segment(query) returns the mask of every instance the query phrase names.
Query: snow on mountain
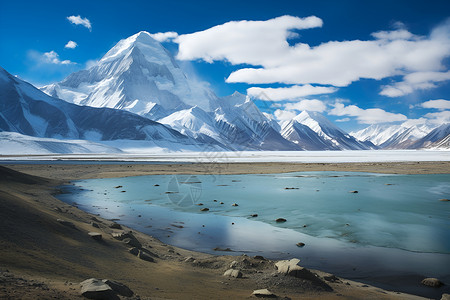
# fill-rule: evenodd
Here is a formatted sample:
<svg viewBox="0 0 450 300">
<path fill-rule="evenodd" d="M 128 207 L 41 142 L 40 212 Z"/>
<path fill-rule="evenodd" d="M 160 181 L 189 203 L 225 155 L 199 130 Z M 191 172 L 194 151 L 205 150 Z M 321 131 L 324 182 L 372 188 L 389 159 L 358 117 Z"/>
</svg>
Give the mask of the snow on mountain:
<svg viewBox="0 0 450 300">
<path fill-rule="evenodd" d="M 14 132 L 0 132 L 0 151 L 1 155 L 34 154 L 69 153 L 79 154 L 94 153 L 123 153 L 120 149 L 102 144 L 83 140 L 62 140 L 50 138 L 34 137 L 24 135 Z"/>
<path fill-rule="evenodd" d="M 438 150 L 450 150 L 450 134 L 445 137 L 437 141 L 426 146 L 427 149 Z"/>
<path fill-rule="evenodd" d="M 308 127 L 318 135 L 322 139 L 324 144 L 327 145 L 327 150 L 363 150 L 374 149 L 373 144 L 361 142 L 356 139 L 339 128 L 321 114 L 317 112 L 303 111 L 292 120 L 293 121 Z M 296 129 L 287 130 L 285 129 L 285 134 Z"/>
<path fill-rule="evenodd" d="M 450 133 L 450 123 L 446 123 L 436 128 L 429 133 L 425 136 L 414 143 L 408 148 L 412 149 L 416 149 L 425 148 L 435 149 L 440 146 L 442 146 L 445 150 L 445 146 L 449 144 L 445 142 L 448 141 Z"/>
<path fill-rule="evenodd" d="M 349 134 L 362 141 L 370 141 L 381 148 L 386 149 L 406 149 L 416 141 L 423 137 L 431 131 L 433 127 L 427 124 L 410 126 L 400 125 L 389 125 L 385 124 L 383 125 L 375 124 L 356 132 L 352 132 Z"/>
<path fill-rule="evenodd" d="M 172 55 L 157 41 L 152 38 L 148 32 L 142 31 L 118 42 L 113 48 L 109 50 L 97 64 L 88 69 L 71 74 L 61 82 L 42 87 L 43 91 L 51 96 L 60 98 L 75 104 L 97 107 L 106 107 L 126 110 L 150 118 L 155 117 L 152 111 L 156 107 L 159 111 L 155 118 L 166 116 L 173 112 L 194 106 L 198 106 L 205 110 L 210 111 L 210 102 L 216 98 L 214 93 L 197 82 L 188 78 L 180 68 Z"/>
<path fill-rule="evenodd" d="M 13 76 L 0 67 L 0 131 L 16 132 L 29 136 L 66 139 L 84 139 L 94 141 L 126 139 L 124 140 L 150 140 L 156 142 L 161 141 L 166 143 L 192 145 L 197 143 L 188 137 L 161 124 L 128 112 L 106 108 L 97 108 L 76 105 L 48 96 L 30 84 Z"/>
<path fill-rule="evenodd" d="M 221 140 L 233 145 L 236 149 L 243 150 L 247 149 L 270 150 L 302 150 L 299 146 L 283 138 L 279 132 L 272 127 L 273 121 L 267 118 L 258 108 L 248 96 L 235 92 L 234 94 L 217 100 L 214 112 L 214 118 L 219 135 Z"/>
<path fill-rule="evenodd" d="M 285 122 L 281 125 L 281 135 L 286 139 L 298 145 L 305 150 L 338 150 L 340 149 L 329 140 L 325 139 L 320 136 L 314 131 L 309 127 L 294 120 L 289 121 Z"/>
<path fill-rule="evenodd" d="M 225 146 L 216 129 L 215 122 L 210 113 L 208 113 L 196 106 L 188 109 L 178 111 L 157 121 L 161 123 L 165 124 L 176 130 L 205 144 L 216 144 L 226 149 L 234 150 L 232 149 L 234 148 Z"/>
</svg>

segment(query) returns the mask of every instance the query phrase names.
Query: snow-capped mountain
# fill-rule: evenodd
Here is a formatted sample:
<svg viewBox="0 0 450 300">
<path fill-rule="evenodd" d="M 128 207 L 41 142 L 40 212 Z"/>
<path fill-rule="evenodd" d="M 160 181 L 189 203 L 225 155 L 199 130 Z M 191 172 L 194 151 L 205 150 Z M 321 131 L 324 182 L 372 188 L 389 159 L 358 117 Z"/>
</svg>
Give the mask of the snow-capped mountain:
<svg viewBox="0 0 450 300">
<path fill-rule="evenodd" d="M 104 55 L 102 59 L 91 68 L 71 74 L 61 82 L 42 87 L 43 91 L 48 94 L 75 104 L 97 107 L 106 107 L 125 110 L 154 119 L 166 116 L 175 111 L 189 108 L 193 106 L 198 106 L 206 110 L 210 110 L 210 101 L 216 98 L 215 94 L 196 81 L 190 80 L 180 68 L 172 55 L 159 42 L 152 38 L 148 32 L 142 31 L 130 37 L 120 41 Z"/>
<path fill-rule="evenodd" d="M 20 134 L 16 132 L 0 132 L 0 153 L 4 155 L 31 154 L 44 154 L 61 153 L 65 154 L 74 153 L 80 154 L 81 153 L 109 153 L 107 154 L 116 153 L 122 153 L 123 151 L 117 148 L 102 144 L 85 140 L 64 140 L 52 138 L 33 137 Z"/>
<path fill-rule="evenodd" d="M 288 124 L 284 124 L 282 133 L 283 137 L 293 139 L 294 137 L 293 132 L 296 132 L 298 144 L 306 136 L 314 143 L 309 147 L 320 147 L 321 144 L 325 146 L 324 150 L 367 150 L 376 148 L 372 143 L 359 141 L 339 128 L 321 114 L 317 112 L 303 111 L 292 120 L 290 126 Z M 301 124 L 306 126 L 318 135 L 318 136 L 322 141 L 321 143 L 317 137 L 312 137 L 310 132 L 305 131 L 304 127 L 297 126 L 296 123 Z"/>
<path fill-rule="evenodd" d="M 279 132 L 272 127 L 273 121 L 267 118 L 258 108 L 248 96 L 236 92 L 229 96 L 218 99 L 214 113 L 214 119 L 216 123 L 216 127 L 221 140 L 234 145 L 236 149 L 243 150 L 255 149 L 264 150 L 289 150 L 293 151 L 302 149 L 293 143 L 283 138 Z"/>
<path fill-rule="evenodd" d="M 430 132 L 435 127 L 426 124 L 410 126 L 400 125 L 380 125 L 371 125 L 366 128 L 356 132 L 351 132 L 350 134 L 360 140 L 365 141 L 370 141 L 381 148 L 386 149 L 404 149 L 408 148 L 416 141 L 422 138 Z"/>
<path fill-rule="evenodd" d="M 338 147 L 333 144 L 330 140 L 325 139 L 321 137 L 314 131 L 309 127 L 294 120 L 292 120 L 283 123 L 281 127 L 281 133 L 284 138 L 298 145 L 305 150 L 338 150 Z"/>
<path fill-rule="evenodd" d="M 444 149 L 448 147 L 448 142 L 450 134 L 450 123 L 446 123 L 436 128 L 429 133 L 425 136 L 414 143 L 408 148 L 412 149 L 429 148 L 431 149 L 442 148 Z"/>
<path fill-rule="evenodd" d="M 235 150 L 242 149 L 265 150 L 299 150 L 298 146 L 284 139 L 272 126 L 273 122 L 262 114 L 250 98 L 238 93 L 220 99 L 209 89 L 205 85 L 190 79 L 184 74 L 171 54 L 147 32 L 141 32 L 123 40 L 115 46 L 94 66 L 89 69 L 73 73 L 61 82 L 43 87 L 42 90 L 48 94 L 76 104 L 97 107 L 107 107 L 129 111 L 162 123 L 195 139 L 199 142 L 222 146 Z"/>
<path fill-rule="evenodd" d="M 0 131 L 15 132 L 29 136 L 64 139 L 82 139 L 94 141 L 115 140 L 123 139 L 130 140 L 138 140 L 163 141 L 167 143 L 192 145 L 196 142 L 176 131 L 161 124 L 129 112 L 107 108 L 95 108 L 87 106 L 79 106 L 49 96 L 28 83 L 13 76 L 0 67 Z"/>
</svg>

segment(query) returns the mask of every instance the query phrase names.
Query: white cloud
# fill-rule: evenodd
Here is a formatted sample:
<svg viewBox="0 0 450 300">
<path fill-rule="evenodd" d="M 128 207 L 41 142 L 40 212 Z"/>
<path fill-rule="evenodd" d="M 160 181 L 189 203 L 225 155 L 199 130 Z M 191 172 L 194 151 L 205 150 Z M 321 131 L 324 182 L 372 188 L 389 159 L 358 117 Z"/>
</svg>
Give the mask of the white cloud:
<svg viewBox="0 0 450 300">
<path fill-rule="evenodd" d="M 179 44 L 179 48 L 178 59 L 185 60 L 191 60 L 202 59 L 208 62 L 216 60 L 227 60 L 233 64 L 238 64 L 245 63 L 255 65 L 262 65 L 263 62 L 274 65 L 278 64 L 284 59 L 278 56 L 290 48 L 286 40 L 291 34 L 292 30 L 297 30 L 317 27 L 321 27 L 323 23 L 321 19 L 314 16 L 305 18 L 301 18 L 290 16 L 282 16 L 265 21 L 234 21 L 213 27 L 203 31 L 193 33 L 179 36 L 176 40 Z"/>
<path fill-rule="evenodd" d="M 74 62 L 72 62 L 69 60 L 65 60 L 61 61 L 58 54 L 54 51 L 49 51 L 51 52 L 46 52 L 42 54 L 41 58 L 43 62 L 47 63 L 56 64 L 68 65 L 69 64 L 74 64 Z"/>
<path fill-rule="evenodd" d="M 298 115 L 294 112 L 293 111 L 289 111 L 285 110 L 277 109 L 274 113 L 275 118 L 280 121 L 288 121 L 293 119 L 293 118 Z"/>
<path fill-rule="evenodd" d="M 429 121 L 425 118 L 421 117 L 422 118 L 414 119 L 409 119 L 403 123 L 402 122 L 401 126 L 406 127 L 411 127 L 413 126 L 426 124 Z"/>
<path fill-rule="evenodd" d="M 347 122 L 351 120 L 351 119 L 347 117 L 345 118 L 334 120 L 337 122 Z"/>
<path fill-rule="evenodd" d="M 383 86 L 380 95 L 391 97 L 397 97 L 406 95 L 411 93 L 417 90 L 422 90 L 434 88 L 438 85 L 435 84 L 444 81 L 450 80 L 450 71 L 444 72 L 436 72 L 431 71 L 427 72 L 415 72 L 404 76 L 403 81 L 399 82 L 392 85 Z"/>
<path fill-rule="evenodd" d="M 75 42 L 70 40 L 65 46 L 65 48 L 73 49 L 77 47 L 79 45 Z"/>
<path fill-rule="evenodd" d="M 400 30 L 390 31 L 381 31 L 373 33 L 372 32 L 372 36 L 378 39 L 383 40 L 404 40 L 415 39 L 419 39 L 419 37 L 415 35 L 404 29 L 398 29 Z"/>
<path fill-rule="evenodd" d="M 314 99 L 308 100 L 310 99 L 306 99 L 298 102 L 292 103 L 287 103 L 284 105 L 285 109 L 290 110 L 305 111 L 303 110 L 310 111 L 322 112 L 326 110 L 326 105 L 320 100 Z"/>
<path fill-rule="evenodd" d="M 154 38 L 156 40 L 160 42 L 163 42 L 170 41 L 178 37 L 178 33 L 174 32 L 166 32 L 162 33 L 160 32 L 158 33 L 150 34 L 150 36 Z"/>
<path fill-rule="evenodd" d="M 77 25 L 81 25 L 87 28 L 91 31 L 92 30 L 91 21 L 86 18 L 82 18 L 80 15 L 76 16 L 73 15 L 66 18 L 73 24 Z"/>
<path fill-rule="evenodd" d="M 331 93 L 335 92 L 337 89 L 333 87 L 329 87 L 313 86 L 308 84 L 308 85 L 285 87 L 287 88 L 266 88 L 252 87 L 246 90 L 248 95 L 262 100 L 271 101 L 290 100 L 311 95 L 315 95 Z"/>
<path fill-rule="evenodd" d="M 180 44 L 178 58 L 182 60 L 227 61 L 234 65 L 246 64 L 252 66 L 236 70 L 227 78 L 227 82 L 242 82 L 252 84 L 284 83 L 289 84 L 315 84 L 339 86 L 346 86 L 355 81 L 365 78 L 378 80 L 388 77 L 418 72 L 442 72 L 444 59 L 450 56 L 450 21 L 434 29 L 429 36 L 417 36 L 402 28 L 392 31 L 381 31 L 373 34 L 372 40 L 329 41 L 316 46 L 300 43 L 292 46 L 286 41 L 292 34 L 292 30 L 322 27 L 322 20 L 316 17 L 301 18 L 290 16 L 283 16 L 265 21 L 250 21 L 230 22 L 199 32 L 179 36 L 175 41 Z"/>
<path fill-rule="evenodd" d="M 429 121 L 435 124 L 442 125 L 440 124 L 450 123 L 450 110 L 446 111 L 442 111 L 440 112 L 430 113 L 426 114 L 424 117 L 429 119 Z"/>
<path fill-rule="evenodd" d="M 449 100 L 439 99 L 437 100 L 430 100 L 422 103 L 421 106 L 424 108 L 432 108 L 442 110 L 450 109 L 450 102 Z"/>
<path fill-rule="evenodd" d="M 346 106 L 342 103 L 336 102 L 333 109 L 328 113 L 329 115 L 344 116 L 356 117 L 358 122 L 363 124 L 367 124 L 388 123 L 402 121 L 406 121 L 407 119 L 406 115 L 400 114 L 390 113 L 378 108 L 362 109 L 355 105 L 350 105 Z"/>
</svg>

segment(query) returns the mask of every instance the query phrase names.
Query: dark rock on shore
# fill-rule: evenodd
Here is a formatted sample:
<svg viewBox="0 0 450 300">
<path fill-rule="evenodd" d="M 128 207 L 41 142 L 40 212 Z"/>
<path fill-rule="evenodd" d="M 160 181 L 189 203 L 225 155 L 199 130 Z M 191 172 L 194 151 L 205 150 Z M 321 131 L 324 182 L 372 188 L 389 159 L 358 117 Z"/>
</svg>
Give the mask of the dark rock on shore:
<svg viewBox="0 0 450 300">
<path fill-rule="evenodd" d="M 115 222 L 111 224 L 110 225 L 109 227 L 113 229 L 122 229 L 122 226 L 119 224 Z"/>
<path fill-rule="evenodd" d="M 74 228 L 76 228 L 74 224 L 72 222 L 61 219 L 57 219 L 57 223 L 58 222 L 63 225 L 68 227 L 76 229 Z"/>
<path fill-rule="evenodd" d="M 102 239 L 102 234 L 97 232 L 89 232 L 88 235 L 93 239 L 97 241 L 101 241 Z"/>
<path fill-rule="evenodd" d="M 257 290 L 254 290 L 252 294 L 252 295 L 257 297 L 260 298 L 277 298 L 277 296 L 272 292 L 267 289 L 261 289 Z"/>
<path fill-rule="evenodd" d="M 131 297 L 135 293 L 125 285 L 121 283 L 114 281 L 106 279 L 101 280 L 94 278 L 90 278 L 80 283 L 81 287 L 81 295 L 89 299 L 112 299 L 110 300 L 120 299 L 118 295 L 126 297 Z"/>
</svg>

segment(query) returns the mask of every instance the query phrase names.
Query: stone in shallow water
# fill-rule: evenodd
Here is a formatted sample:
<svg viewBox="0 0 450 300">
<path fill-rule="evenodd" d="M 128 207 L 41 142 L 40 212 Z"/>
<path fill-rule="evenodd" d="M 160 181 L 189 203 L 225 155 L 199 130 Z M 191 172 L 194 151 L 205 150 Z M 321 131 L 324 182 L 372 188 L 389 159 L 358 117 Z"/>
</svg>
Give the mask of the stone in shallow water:
<svg viewBox="0 0 450 300">
<path fill-rule="evenodd" d="M 439 280 L 436 278 L 424 278 L 421 283 L 424 285 L 431 287 L 439 287 L 444 284 Z"/>
<path fill-rule="evenodd" d="M 287 221 L 287 220 L 283 218 L 279 218 L 275 220 L 277 223 L 282 223 Z"/>
</svg>

